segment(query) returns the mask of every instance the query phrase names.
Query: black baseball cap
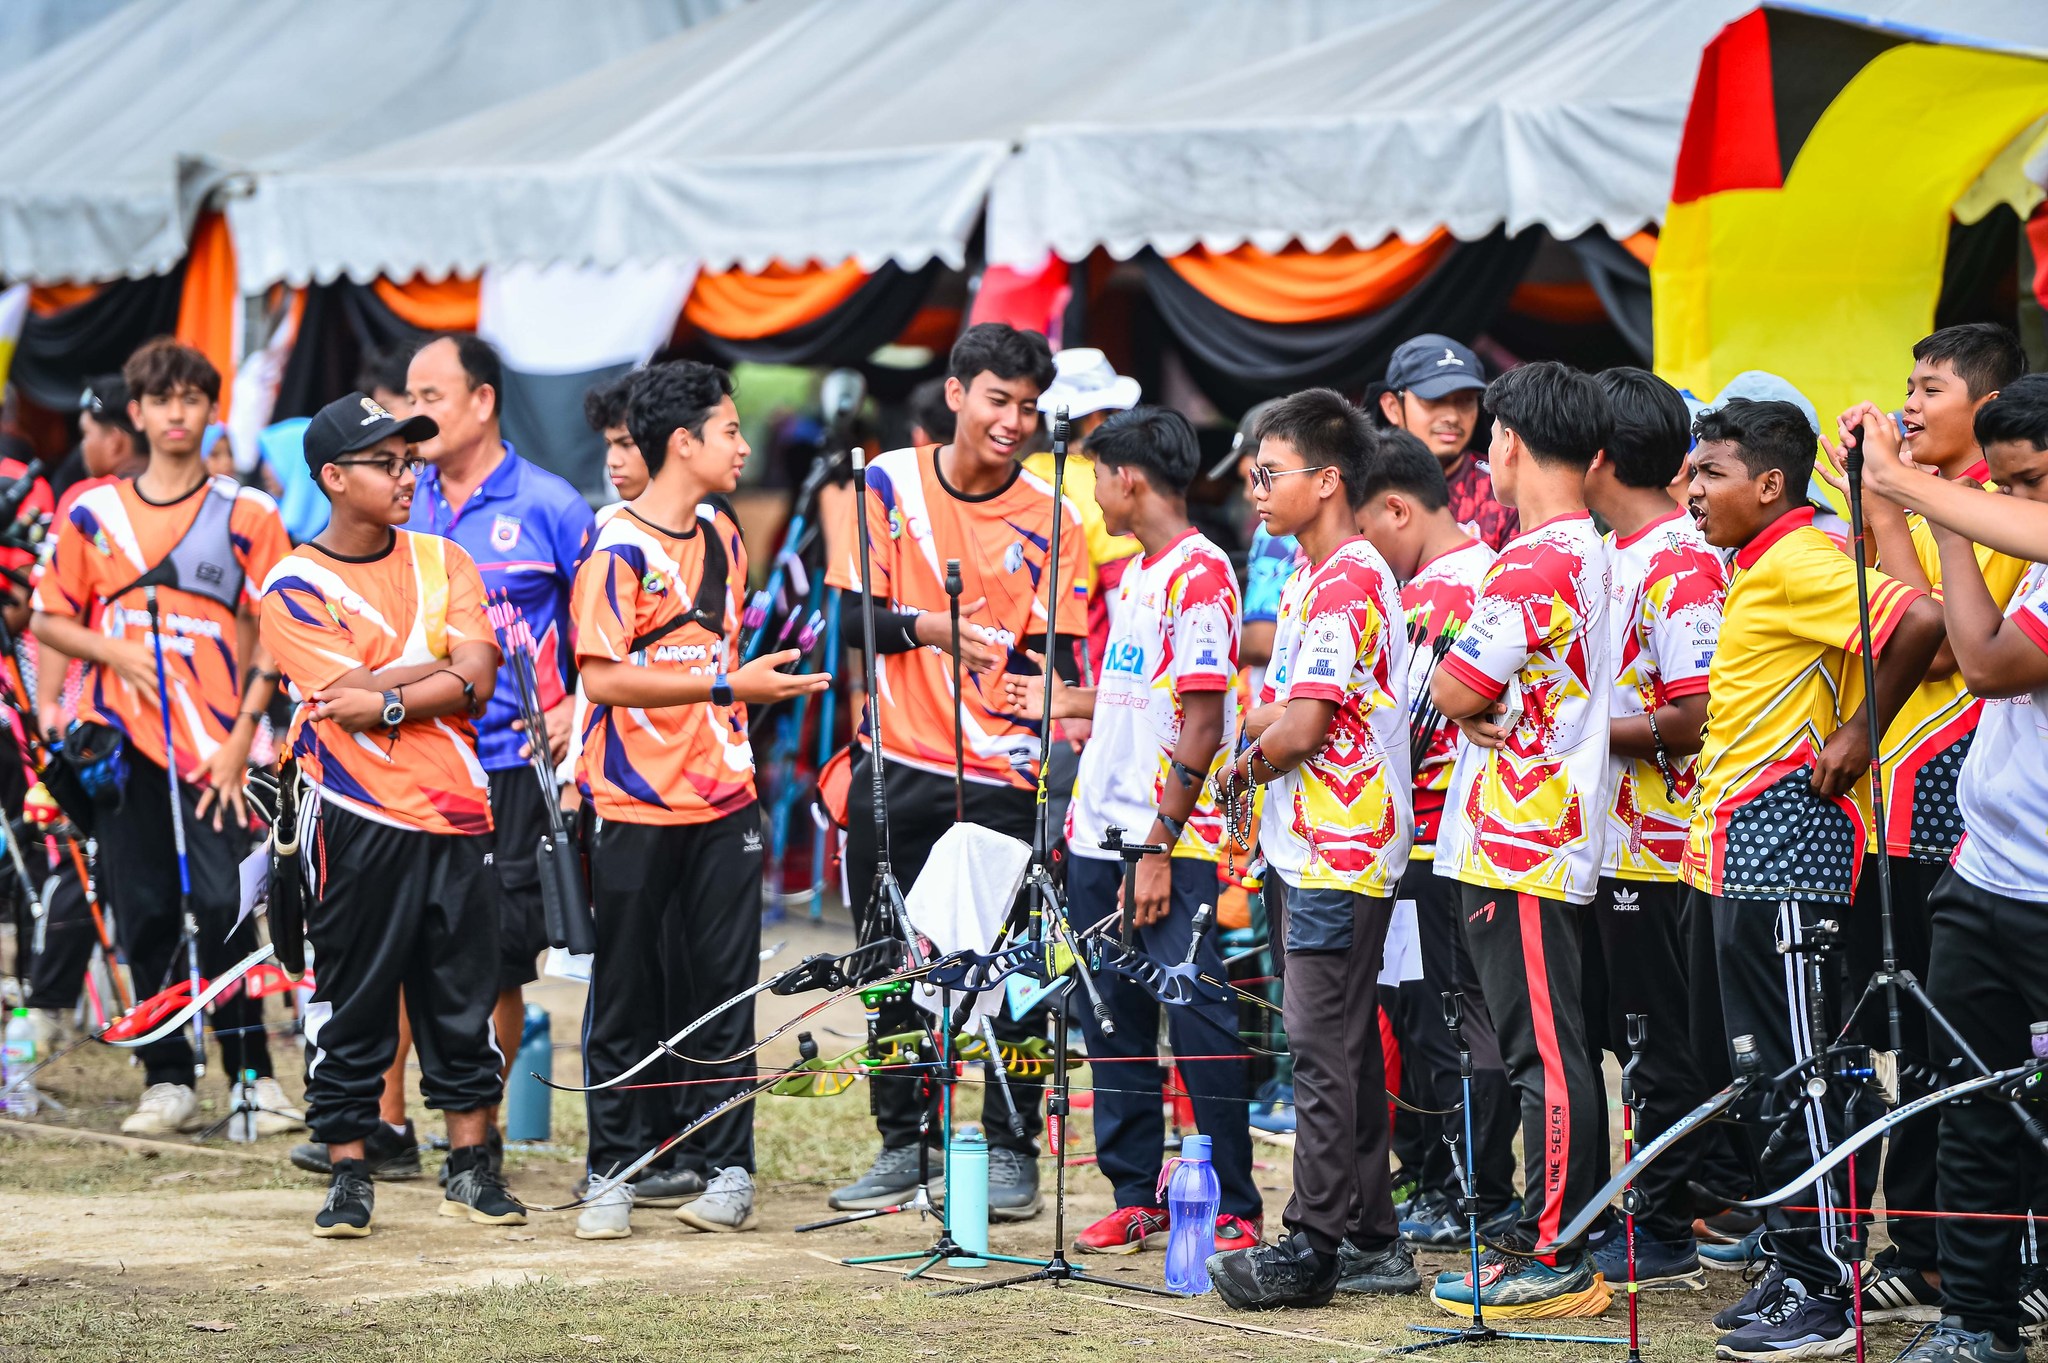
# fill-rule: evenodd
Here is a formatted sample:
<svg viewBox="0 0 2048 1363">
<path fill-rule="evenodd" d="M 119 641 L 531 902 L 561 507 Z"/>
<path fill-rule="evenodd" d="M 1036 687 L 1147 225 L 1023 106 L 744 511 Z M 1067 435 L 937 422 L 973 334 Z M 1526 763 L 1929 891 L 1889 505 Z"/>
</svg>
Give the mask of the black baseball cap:
<svg viewBox="0 0 2048 1363">
<path fill-rule="evenodd" d="M 1425 333 L 1402 343 L 1391 356 L 1386 375 L 1389 390 L 1410 392 L 1420 398 L 1433 400 L 1461 390 L 1478 390 L 1487 387 L 1483 369 L 1477 357 L 1469 348 L 1441 334 Z"/>
<path fill-rule="evenodd" d="M 438 424 L 431 418 L 420 414 L 401 420 L 360 390 L 324 406 L 311 420 L 304 433 L 304 454 L 310 470 L 317 476 L 322 467 L 348 454 L 370 448 L 391 435 L 399 435 L 410 446 L 438 435 Z"/>
</svg>

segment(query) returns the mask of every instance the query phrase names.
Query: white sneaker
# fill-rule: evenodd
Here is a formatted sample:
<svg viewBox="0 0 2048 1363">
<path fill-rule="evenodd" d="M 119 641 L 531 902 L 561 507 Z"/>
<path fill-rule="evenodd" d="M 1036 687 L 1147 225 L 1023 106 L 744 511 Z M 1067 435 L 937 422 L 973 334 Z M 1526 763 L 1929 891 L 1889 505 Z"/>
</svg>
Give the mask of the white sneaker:
<svg viewBox="0 0 2048 1363">
<path fill-rule="evenodd" d="M 195 1092 L 189 1085 L 158 1083 L 149 1086 L 142 1096 L 134 1113 L 124 1120 L 120 1128 L 123 1133 L 134 1135 L 162 1135 L 193 1130 L 200 1125 L 198 1102 Z"/>
<path fill-rule="evenodd" d="M 574 1233 L 576 1238 L 584 1240 L 612 1240 L 628 1238 L 633 1234 L 629 1218 L 635 1199 L 635 1187 L 629 1182 L 622 1182 L 607 1189 L 581 1210 Z"/>
<path fill-rule="evenodd" d="M 253 1086 L 257 1103 L 260 1109 L 254 1119 L 255 1132 L 260 1137 L 287 1133 L 301 1128 L 305 1121 L 304 1112 L 293 1106 L 279 1082 L 272 1076 L 259 1077 Z"/>
<path fill-rule="evenodd" d="M 704 1193 L 693 1201 L 677 1209 L 676 1220 L 703 1232 L 726 1233 L 751 1230 L 756 1224 L 754 1186 L 750 1175 L 742 1168 L 735 1166 L 715 1171 Z"/>
</svg>

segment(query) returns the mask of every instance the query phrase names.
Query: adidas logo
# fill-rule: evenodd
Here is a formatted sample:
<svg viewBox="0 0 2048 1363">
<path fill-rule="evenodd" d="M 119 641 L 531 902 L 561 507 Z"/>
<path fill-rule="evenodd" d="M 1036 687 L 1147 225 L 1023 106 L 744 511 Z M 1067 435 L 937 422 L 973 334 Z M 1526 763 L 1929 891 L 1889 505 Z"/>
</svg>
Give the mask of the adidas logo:
<svg viewBox="0 0 2048 1363">
<path fill-rule="evenodd" d="M 1628 889 L 1616 889 L 1612 897 L 1612 908 L 1616 911 L 1637 911 L 1639 907 L 1639 893 Z"/>
<path fill-rule="evenodd" d="M 743 835 L 742 851 L 750 853 L 757 853 L 763 850 L 763 844 L 761 835 L 757 830 L 749 829 Z"/>
</svg>

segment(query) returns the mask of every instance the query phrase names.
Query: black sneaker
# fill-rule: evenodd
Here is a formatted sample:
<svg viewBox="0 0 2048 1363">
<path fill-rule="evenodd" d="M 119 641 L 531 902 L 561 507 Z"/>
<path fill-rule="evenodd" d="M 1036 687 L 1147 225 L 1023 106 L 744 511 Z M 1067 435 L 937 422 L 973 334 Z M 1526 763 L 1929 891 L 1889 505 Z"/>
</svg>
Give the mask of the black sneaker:
<svg viewBox="0 0 2048 1363">
<path fill-rule="evenodd" d="M 1213 1254 L 1205 1263 L 1213 1285 L 1225 1304 L 1240 1310 L 1260 1310 L 1287 1307 L 1312 1308 L 1327 1305 L 1336 1291 L 1339 1256 L 1317 1254 L 1304 1236 L 1297 1234 L 1277 1244 L 1261 1244 L 1245 1249 Z"/>
<path fill-rule="evenodd" d="M 1030 1154 L 1006 1147 L 992 1146 L 988 1153 L 988 1217 L 993 1222 L 1009 1222 L 1026 1220 L 1038 1215 L 1042 1208 L 1037 1162 Z"/>
<path fill-rule="evenodd" d="M 1705 1278 L 1696 1242 L 1689 1236 L 1677 1243 L 1662 1242 L 1645 1234 L 1639 1229 L 1635 1238 L 1635 1280 L 1639 1289 L 1655 1291 L 1696 1291 L 1705 1289 Z M 1595 1265 L 1610 1284 L 1618 1286 L 1629 1281 L 1627 1236 L 1624 1230 L 1606 1236 L 1591 1250 Z"/>
<path fill-rule="evenodd" d="M 2021 1267 L 2018 1296 L 2024 1330 L 2036 1330 L 2048 1323 L 2048 1272 L 2039 1262 L 2024 1262 Z"/>
<path fill-rule="evenodd" d="M 396 1132 L 380 1120 L 364 1140 L 365 1152 L 364 1160 L 373 1179 L 380 1181 L 405 1181 L 420 1177 L 422 1172 L 417 1135 L 412 1122 L 408 1119 L 403 1133 Z M 327 1144 L 319 1142 L 304 1142 L 293 1147 L 287 1157 L 295 1167 L 330 1178 L 333 1171 Z"/>
<path fill-rule="evenodd" d="M 1437 1191 L 1420 1192 L 1409 1204 L 1405 1211 L 1397 1210 L 1398 1228 L 1401 1238 L 1411 1244 L 1430 1247 L 1454 1246 L 1466 1238 L 1467 1228 L 1465 1219 L 1454 1200 Z"/>
<path fill-rule="evenodd" d="M 496 1126 L 487 1128 L 485 1146 L 488 1153 L 491 1167 L 502 1179 L 504 1154 L 504 1142 L 502 1133 Z M 447 1189 L 451 1173 L 449 1163 L 444 1162 L 438 1174 L 438 1181 L 441 1187 Z M 448 1148 L 445 1142 L 437 1142 L 437 1148 Z"/>
<path fill-rule="evenodd" d="M 447 1191 L 439 1213 L 444 1216 L 465 1217 L 475 1223 L 489 1225 L 526 1225 L 525 1207 L 508 1193 L 501 1174 L 491 1164 L 487 1147 L 471 1146 L 451 1150 L 446 1166 L 448 1172 Z"/>
<path fill-rule="evenodd" d="M 1749 1285 L 1743 1296 L 1735 1303 L 1715 1314 L 1712 1323 L 1718 1330 L 1730 1331 L 1755 1320 L 1766 1309 L 1772 1307 L 1786 1290 L 1788 1280 L 1781 1266 L 1775 1259 L 1765 1258 L 1756 1262 L 1745 1274 Z"/>
<path fill-rule="evenodd" d="M 320 1211 L 316 1214 L 314 1236 L 321 1238 L 361 1238 L 370 1235 L 374 1201 L 374 1191 L 367 1162 L 362 1160 L 341 1160 L 334 1169 L 329 1193 Z"/>
<path fill-rule="evenodd" d="M 645 1172 L 635 1184 L 635 1205 L 660 1208 L 677 1207 L 706 1190 L 706 1179 L 694 1170 L 680 1168 Z"/>
<path fill-rule="evenodd" d="M 1723 1335 L 1716 1344 L 1717 1359 L 1747 1360 L 1838 1357 L 1853 1350 L 1855 1333 L 1846 1297 L 1809 1295 L 1795 1278 L 1785 1278 L 1785 1287 L 1773 1302 L 1753 1320 Z"/>
<path fill-rule="evenodd" d="M 1943 1317 L 1934 1330 L 1923 1337 L 1898 1358 L 1897 1363 L 2024 1363 L 2026 1352 L 2021 1343 L 2005 1344 L 1988 1331 L 1976 1332 L 1965 1329 L 1959 1317 Z"/>
<path fill-rule="evenodd" d="M 1414 1292 L 1421 1286 L 1421 1279 L 1409 1247 L 1398 1241 L 1378 1253 L 1369 1253 L 1346 1240 L 1339 1245 L 1337 1291 L 1349 1294 L 1379 1294 L 1396 1295 Z"/>
<path fill-rule="evenodd" d="M 1873 1258 L 1863 1279 L 1863 1311 L 1866 1322 L 1904 1321 L 1931 1322 L 1942 1319 L 1940 1290 L 1929 1281 L 1922 1270 L 1901 1263 L 1897 1246 L 1889 1246 Z"/>
<path fill-rule="evenodd" d="M 1726 1208 L 1713 1214 L 1697 1218 L 1694 1223 L 1695 1237 L 1703 1243 L 1731 1244 L 1741 1241 L 1763 1226 L 1762 1212 L 1744 1208 Z"/>
</svg>

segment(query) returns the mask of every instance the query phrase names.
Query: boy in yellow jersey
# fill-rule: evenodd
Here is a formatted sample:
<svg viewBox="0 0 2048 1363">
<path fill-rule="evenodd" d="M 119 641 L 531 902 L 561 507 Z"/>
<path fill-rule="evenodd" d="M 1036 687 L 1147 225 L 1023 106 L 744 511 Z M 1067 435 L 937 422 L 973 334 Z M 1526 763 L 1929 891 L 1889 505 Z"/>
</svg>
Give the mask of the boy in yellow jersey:
<svg viewBox="0 0 2048 1363">
<path fill-rule="evenodd" d="M 1890 857 L 1895 949 L 1899 966 L 1925 979 L 1930 941 L 1929 896 L 1948 866 L 1962 832 L 1956 783 L 1983 709 L 1945 647 L 1885 733 L 1882 757 L 1886 829 L 1871 854 Z M 1991 481 L 1972 426 L 1976 415 L 2027 367 L 2017 336 L 1995 324 L 1975 323 L 1941 329 L 1918 342 L 1898 425 L 1868 402 L 1843 413 L 1837 434 L 1861 428 L 1868 461 L 1896 460 L 1901 452 L 1949 480 Z M 1931 1319 L 1939 1310 L 1936 1221 L 1904 1215 L 1889 1223 L 1890 1246 L 1877 1255 L 1864 1281 L 1867 1320 Z M 1933 531 L 1922 516 L 1878 495 L 1865 494 L 1865 514 L 1876 565 L 1905 584 L 1943 599 L 1941 560 Z M 1897 1127 L 1889 1137 L 1882 1182 L 1887 1209 L 1933 1210 L 1939 1114 L 1930 1113 Z M 1848 984 L 1852 1001 L 1883 960 L 1876 867 L 1866 865 L 1848 926 Z M 1979 572 L 2001 611 L 2011 599 L 2029 563 L 1984 549 L 1978 553 Z M 1901 1040 L 1909 1056 L 1928 1055 L 1926 1019 L 1916 1008 L 1900 1013 Z M 1875 1002 L 1864 1010 L 1862 1038 L 1878 1048 L 1890 1047 L 1886 1010 Z M 1869 1205 L 1880 1161 L 1865 1161 L 1858 1205 Z"/>
<path fill-rule="evenodd" d="M 1708 543 L 1735 551 L 1721 630 L 1710 672 L 1707 735 L 1698 763 L 1699 798 L 1682 867 L 1687 882 L 1710 900 L 1727 1033 L 1754 1037 L 1762 1074 L 1780 1074 L 1827 1044 L 1810 1007 L 1810 982 L 1828 971 L 1807 946 L 1818 920 L 1847 913 L 1869 829 L 1867 703 L 1888 723 L 1921 678 L 1942 637 L 1939 606 L 1881 572 L 1868 576 L 1877 695 L 1864 695 L 1855 565 L 1814 524 L 1805 493 L 1813 465 L 1813 430 L 1792 403 L 1732 400 L 1696 421 L 1689 505 Z M 1767 1272 L 1740 1302 L 1717 1315 L 1720 1358 L 1777 1358 L 1796 1346 L 1812 1357 L 1845 1353 L 1853 1344 L 1844 1231 L 1835 1215 L 1772 1208 L 1766 1219 Z M 1804 1127 L 1806 1138 L 1784 1141 L 1760 1174 L 1773 1187 L 1819 1157 L 1842 1129 L 1841 1086 L 1833 1084 Z M 1812 1193 L 1824 1209 L 1840 1206 L 1845 1189 L 1831 1179 Z"/>
</svg>

